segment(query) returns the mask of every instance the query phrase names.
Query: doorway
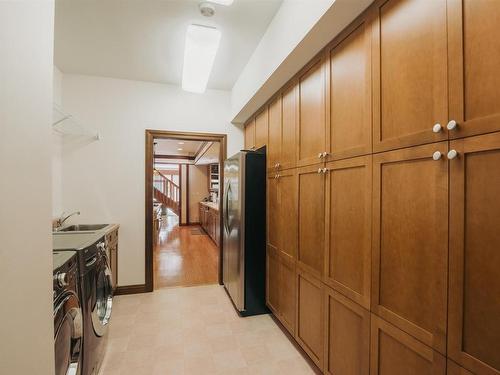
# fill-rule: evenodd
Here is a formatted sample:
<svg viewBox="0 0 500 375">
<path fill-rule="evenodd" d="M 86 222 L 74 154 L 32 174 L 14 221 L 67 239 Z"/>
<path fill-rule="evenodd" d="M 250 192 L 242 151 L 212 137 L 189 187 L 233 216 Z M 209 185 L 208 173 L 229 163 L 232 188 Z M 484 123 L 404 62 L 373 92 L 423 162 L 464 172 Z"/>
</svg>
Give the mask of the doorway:
<svg viewBox="0 0 500 375">
<path fill-rule="evenodd" d="M 212 223 L 222 223 L 222 201 L 218 196 L 223 190 L 223 172 L 222 163 L 227 157 L 226 134 L 219 134 L 146 130 L 145 181 L 145 267 L 146 291 L 152 291 L 156 288 L 175 286 L 187 286 L 213 282 L 222 283 L 222 228 Z M 201 175 L 197 170 L 207 171 L 206 191 L 209 195 L 204 196 L 202 189 L 197 193 L 189 193 L 189 186 L 196 186 L 193 181 Z M 201 208 L 207 206 L 211 211 L 211 225 L 207 226 L 202 220 L 207 217 Z M 207 163 L 209 153 L 213 159 L 215 146 L 217 163 Z M 218 176 L 217 180 L 211 178 L 210 171 L 217 171 Z M 166 148 L 162 144 L 170 142 L 173 146 Z M 175 152 L 165 152 L 175 146 Z M 213 200 L 213 202 L 202 202 L 206 200 Z"/>
</svg>

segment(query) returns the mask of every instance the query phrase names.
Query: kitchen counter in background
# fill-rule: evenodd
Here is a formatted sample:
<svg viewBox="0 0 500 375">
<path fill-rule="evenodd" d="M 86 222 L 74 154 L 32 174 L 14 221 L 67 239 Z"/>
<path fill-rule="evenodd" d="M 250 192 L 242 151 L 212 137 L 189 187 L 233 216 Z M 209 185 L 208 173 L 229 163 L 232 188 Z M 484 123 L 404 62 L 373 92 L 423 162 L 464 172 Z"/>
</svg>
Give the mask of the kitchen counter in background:
<svg viewBox="0 0 500 375">
<path fill-rule="evenodd" d="M 200 202 L 200 204 L 210 208 L 211 209 L 218 211 L 219 211 L 219 204 L 214 202 Z"/>
<path fill-rule="evenodd" d="M 199 202 L 199 216 L 200 224 L 203 229 L 219 247 L 220 241 L 220 221 L 219 204 L 212 202 Z"/>
</svg>

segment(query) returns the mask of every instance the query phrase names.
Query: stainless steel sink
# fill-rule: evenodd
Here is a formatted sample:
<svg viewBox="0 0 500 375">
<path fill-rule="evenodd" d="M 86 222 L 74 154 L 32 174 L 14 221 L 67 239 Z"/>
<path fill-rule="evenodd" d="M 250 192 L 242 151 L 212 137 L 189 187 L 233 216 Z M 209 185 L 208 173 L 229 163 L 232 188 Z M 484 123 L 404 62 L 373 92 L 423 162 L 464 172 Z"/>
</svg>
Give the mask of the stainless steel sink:
<svg viewBox="0 0 500 375">
<path fill-rule="evenodd" d="M 57 231 L 60 232 L 75 232 L 94 231 L 99 230 L 104 228 L 110 224 L 78 224 L 76 225 L 71 225 L 61 229 Z"/>
</svg>

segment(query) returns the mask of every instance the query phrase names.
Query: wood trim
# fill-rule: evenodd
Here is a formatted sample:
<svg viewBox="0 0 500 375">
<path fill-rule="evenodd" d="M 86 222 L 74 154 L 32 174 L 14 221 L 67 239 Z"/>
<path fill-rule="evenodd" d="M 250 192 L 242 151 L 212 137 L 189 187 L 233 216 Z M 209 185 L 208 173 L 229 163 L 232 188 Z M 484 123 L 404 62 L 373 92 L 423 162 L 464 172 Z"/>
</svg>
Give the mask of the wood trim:
<svg viewBox="0 0 500 375">
<path fill-rule="evenodd" d="M 182 220 L 182 165 L 180 164 L 178 165 L 179 171 L 179 226 L 181 226 L 183 225 Z"/>
<path fill-rule="evenodd" d="M 220 142 L 219 158 L 221 165 L 227 157 L 227 134 L 209 133 L 170 131 L 147 129 L 145 131 L 145 277 L 144 292 L 152 292 L 154 288 L 153 261 L 153 222 L 152 218 L 153 210 L 153 185 L 152 180 L 154 156 L 153 142 L 155 138 L 161 138 L 211 142 Z M 223 281 L 222 258 L 223 241 L 220 241 L 219 248 L 219 283 L 221 286 Z M 223 192 L 224 176 L 224 172 L 222 167 L 219 172 L 220 176 L 219 189 Z M 219 201 L 219 219 L 222 224 L 222 198 Z M 220 239 L 223 235 L 223 226 L 220 224 Z M 182 208 L 182 190 L 180 193 L 180 203 Z"/>
<path fill-rule="evenodd" d="M 135 294 L 144 293 L 148 292 L 146 284 L 137 284 L 139 285 L 134 285 L 118 286 L 115 290 L 114 295 L 122 295 Z"/>
<path fill-rule="evenodd" d="M 186 224 L 190 225 L 189 214 L 189 173 L 189 165 L 186 165 Z"/>
</svg>

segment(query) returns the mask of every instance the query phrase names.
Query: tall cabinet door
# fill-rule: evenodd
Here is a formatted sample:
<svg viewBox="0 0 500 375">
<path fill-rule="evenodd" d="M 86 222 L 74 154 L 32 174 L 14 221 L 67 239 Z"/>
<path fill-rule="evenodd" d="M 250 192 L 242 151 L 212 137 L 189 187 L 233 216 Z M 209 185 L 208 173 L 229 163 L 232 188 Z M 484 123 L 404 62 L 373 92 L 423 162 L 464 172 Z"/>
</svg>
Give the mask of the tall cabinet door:
<svg viewBox="0 0 500 375">
<path fill-rule="evenodd" d="M 322 153 L 326 152 L 326 132 L 325 109 L 325 67 L 324 58 L 318 58 L 309 65 L 299 79 L 299 127 L 298 150 L 298 162 L 299 166 L 309 165 L 323 161 Z"/>
<path fill-rule="evenodd" d="M 500 8 L 498 1 L 484 0 L 463 0 L 459 1 L 448 1 L 449 13 L 450 89 L 450 120 L 455 120 L 458 125 L 450 130 L 450 137 L 455 138 L 500 130 L 500 43 L 499 32 Z"/>
<path fill-rule="evenodd" d="M 308 271 L 318 278 L 322 277 L 324 262 L 325 209 L 325 177 L 322 166 L 315 166 L 305 167 L 298 170 L 298 249 L 297 256 L 298 266 Z"/>
<path fill-rule="evenodd" d="M 245 145 L 245 149 L 249 150 L 251 149 L 255 149 L 255 119 L 253 118 L 248 122 L 246 124 L 244 130 Z"/>
<path fill-rule="evenodd" d="M 282 96 L 282 133 L 281 156 L 279 162 L 281 168 L 291 168 L 296 166 L 297 158 L 297 124 L 299 116 L 298 115 L 298 83 L 294 80 L 290 86 L 283 91 Z"/>
<path fill-rule="evenodd" d="M 448 266 L 448 177 L 447 142 L 433 144 L 373 155 L 373 226 L 372 311 L 386 320 L 442 353 L 446 353 L 447 280 Z"/>
<path fill-rule="evenodd" d="M 324 346 L 324 306 L 323 283 L 305 272 L 298 270 L 297 275 L 297 328 L 295 337 L 301 346 L 319 368 L 323 368 Z"/>
<path fill-rule="evenodd" d="M 369 375 L 370 323 L 370 312 L 338 293 L 326 287 L 325 290 L 325 357 L 324 370 L 326 374 L 337 375 Z"/>
<path fill-rule="evenodd" d="M 449 356 L 464 367 L 479 375 L 500 375 L 500 198 L 500 133 L 493 133 L 450 142 L 450 149 L 458 151 L 458 156 L 450 161 L 450 259 L 449 324 Z"/>
<path fill-rule="evenodd" d="M 266 282 L 266 301 L 269 308 L 278 316 L 280 309 L 279 304 L 279 292 L 280 288 L 279 269 L 279 237 L 280 229 L 279 200 L 279 195 L 277 175 L 268 175 L 267 180 L 267 248 L 266 269 L 267 273 Z"/>
<path fill-rule="evenodd" d="M 282 132 L 281 100 L 279 95 L 269 106 L 269 120 L 268 133 L 267 154 L 268 170 L 273 171 L 278 169 L 280 165 L 281 154 Z"/>
<path fill-rule="evenodd" d="M 380 0 L 375 8 L 376 14 L 373 31 L 373 126 L 374 132 L 373 151 L 380 151 L 439 141 L 447 139 L 446 126 L 448 118 L 447 73 L 447 1 L 395 0 Z"/>
<path fill-rule="evenodd" d="M 428 347 L 419 341 L 373 314 L 371 320 L 371 342 L 370 365 L 370 375 L 446 375 L 446 360 L 444 356 Z"/>
<path fill-rule="evenodd" d="M 327 122 L 329 126 L 330 150 L 329 159 L 338 159 L 371 153 L 372 149 L 371 73 L 371 26 L 368 20 L 363 18 L 340 35 L 329 51 L 329 66 L 327 70 Z"/>
<path fill-rule="evenodd" d="M 277 173 L 278 178 L 277 178 L 279 194 L 279 209 L 280 221 L 278 230 L 279 242 L 279 250 L 282 256 L 295 260 L 297 257 L 297 246 L 298 236 L 297 232 L 298 220 L 298 199 L 297 178 L 297 174 L 296 170 L 292 169 L 291 170 L 281 171 Z"/>
<path fill-rule="evenodd" d="M 326 216 L 325 253 L 325 268 L 324 272 L 325 280 L 331 287 L 368 309 L 370 309 L 371 239 L 371 208 L 372 156 L 360 157 L 327 163 L 326 188 Z"/>
<path fill-rule="evenodd" d="M 255 120 L 255 148 L 259 148 L 266 145 L 268 140 L 268 110 L 266 106 L 260 113 L 256 115 Z"/>
</svg>

